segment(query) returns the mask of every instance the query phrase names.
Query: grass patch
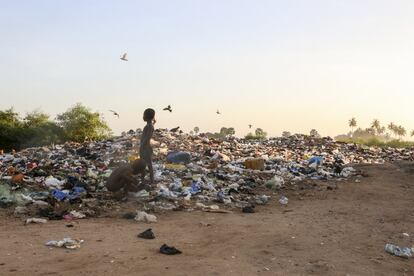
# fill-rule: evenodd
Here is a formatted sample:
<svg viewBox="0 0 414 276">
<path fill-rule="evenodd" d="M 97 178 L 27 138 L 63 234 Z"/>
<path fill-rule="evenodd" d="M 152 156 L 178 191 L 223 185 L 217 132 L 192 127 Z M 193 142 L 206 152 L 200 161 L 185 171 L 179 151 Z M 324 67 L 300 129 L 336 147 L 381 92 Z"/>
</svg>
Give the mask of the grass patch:
<svg viewBox="0 0 414 276">
<path fill-rule="evenodd" d="M 249 134 L 245 136 L 244 139 L 249 140 L 265 140 L 266 138 L 266 136 L 260 135 Z"/>
<path fill-rule="evenodd" d="M 356 138 L 357 139 L 349 138 L 341 138 L 337 140 L 337 141 L 349 143 L 354 143 L 360 145 L 364 145 L 372 147 L 389 148 L 387 147 L 394 148 L 410 148 L 414 147 L 414 142 L 408 141 L 403 141 L 395 139 L 390 141 L 383 141 L 377 138 L 370 138 L 366 139 Z"/>
</svg>

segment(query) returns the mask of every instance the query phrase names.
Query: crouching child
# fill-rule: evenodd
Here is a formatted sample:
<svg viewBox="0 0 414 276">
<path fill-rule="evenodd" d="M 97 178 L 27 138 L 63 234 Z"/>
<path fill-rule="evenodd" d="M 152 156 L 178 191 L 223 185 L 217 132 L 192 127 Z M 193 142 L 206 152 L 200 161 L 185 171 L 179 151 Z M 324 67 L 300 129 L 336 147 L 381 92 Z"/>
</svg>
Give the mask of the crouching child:
<svg viewBox="0 0 414 276">
<path fill-rule="evenodd" d="M 116 197 L 120 199 L 126 196 L 128 192 L 136 192 L 143 188 L 139 185 L 139 181 L 133 175 L 141 175 L 142 180 L 144 180 L 145 174 L 146 162 L 141 159 L 137 159 L 132 163 L 123 165 L 115 169 L 111 174 L 108 179 L 106 183 L 106 188 L 110 191 L 114 193 Z"/>
</svg>

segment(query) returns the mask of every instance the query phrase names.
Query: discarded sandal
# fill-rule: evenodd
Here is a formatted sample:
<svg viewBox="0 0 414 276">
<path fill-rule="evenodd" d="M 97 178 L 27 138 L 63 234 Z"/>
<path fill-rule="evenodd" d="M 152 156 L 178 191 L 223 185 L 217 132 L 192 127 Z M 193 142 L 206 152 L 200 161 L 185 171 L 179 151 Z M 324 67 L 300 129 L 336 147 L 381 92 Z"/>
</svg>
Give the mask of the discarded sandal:
<svg viewBox="0 0 414 276">
<path fill-rule="evenodd" d="M 160 249 L 160 253 L 168 255 L 172 255 L 181 254 L 182 252 L 174 247 L 167 246 L 166 244 L 163 244 Z"/>
<path fill-rule="evenodd" d="M 153 233 L 151 228 L 148 229 L 141 233 L 137 235 L 139 238 L 146 239 L 155 239 L 155 237 L 154 233 Z"/>
</svg>

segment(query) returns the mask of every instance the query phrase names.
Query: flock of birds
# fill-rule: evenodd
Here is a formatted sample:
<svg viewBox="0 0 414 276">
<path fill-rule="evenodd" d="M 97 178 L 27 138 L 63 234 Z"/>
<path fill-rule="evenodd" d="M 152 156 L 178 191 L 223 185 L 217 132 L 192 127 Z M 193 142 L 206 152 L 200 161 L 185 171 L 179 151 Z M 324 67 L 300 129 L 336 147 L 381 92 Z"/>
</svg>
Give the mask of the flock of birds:
<svg viewBox="0 0 414 276">
<path fill-rule="evenodd" d="M 127 54 L 128 53 L 125 53 L 121 55 L 120 59 L 123 61 L 128 61 Z M 166 106 L 168 107 L 163 108 L 163 111 L 169 111 L 171 114 L 172 110 L 172 109 L 171 105 Z M 113 110 L 109 110 L 113 115 L 118 117 L 119 120 L 120 116 L 119 113 Z M 170 130 L 172 132 L 176 132 L 178 131 L 180 127 L 177 127 Z M 221 115 L 221 112 L 217 109 L 216 113 L 217 115 Z M 252 127 L 252 125 L 250 124 L 248 124 L 250 130 Z"/>
</svg>

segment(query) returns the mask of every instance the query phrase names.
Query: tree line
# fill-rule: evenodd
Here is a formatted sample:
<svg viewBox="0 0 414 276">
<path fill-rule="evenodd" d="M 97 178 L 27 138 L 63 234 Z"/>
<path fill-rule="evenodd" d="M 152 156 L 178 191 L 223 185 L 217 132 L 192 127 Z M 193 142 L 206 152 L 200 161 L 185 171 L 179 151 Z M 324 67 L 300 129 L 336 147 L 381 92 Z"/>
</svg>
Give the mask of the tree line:
<svg viewBox="0 0 414 276">
<path fill-rule="evenodd" d="M 212 133 L 208 132 L 204 134 L 209 138 L 222 139 L 228 137 L 234 136 L 236 132 L 234 127 L 222 127 L 219 132 Z M 254 133 L 250 132 L 245 136 L 245 139 L 250 140 L 261 140 L 266 139 L 267 135 L 267 134 L 264 130 L 260 128 L 256 128 L 256 129 Z M 196 135 L 200 132 L 200 128 L 196 126 L 193 130 L 189 131 L 191 135 L 197 134 Z"/>
<path fill-rule="evenodd" d="M 383 126 L 378 119 L 374 119 L 369 127 L 364 129 L 359 127 L 355 130 L 357 126 L 357 121 L 353 116 L 348 122 L 349 127 L 351 128 L 351 132 L 348 135 L 352 138 L 363 138 L 368 136 L 377 137 L 381 138 L 385 140 L 390 140 L 394 137 L 398 137 L 400 140 L 407 135 L 407 130 L 402 125 L 398 125 L 392 122 L 389 123 L 387 127 Z M 414 129 L 410 133 L 411 136 L 414 136 Z"/>
<path fill-rule="evenodd" d="M 49 115 L 39 110 L 33 111 L 22 117 L 12 108 L 4 110 L 0 110 L 0 150 L 11 151 L 29 147 L 46 145 L 56 143 L 62 143 L 68 141 L 82 142 L 88 139 L 95 140 L 107 138 L 111 135 L 111 130 L 98 112 L 93 112 L 88 108 L 80 104 L 76 104 L 63 113 L 57 115 L 55 119 L 51 119 Z"/>
</svg>

